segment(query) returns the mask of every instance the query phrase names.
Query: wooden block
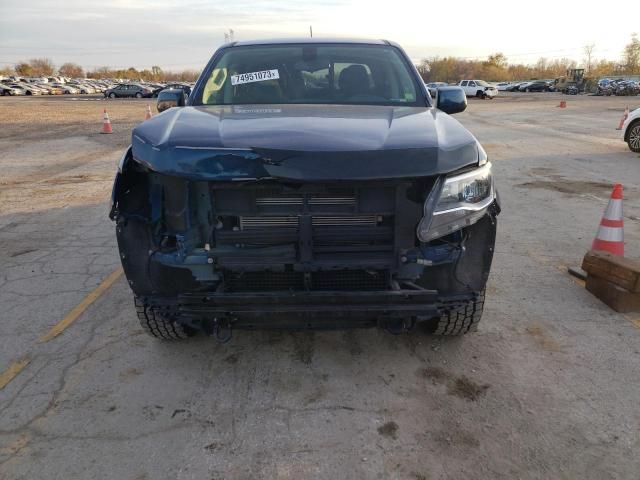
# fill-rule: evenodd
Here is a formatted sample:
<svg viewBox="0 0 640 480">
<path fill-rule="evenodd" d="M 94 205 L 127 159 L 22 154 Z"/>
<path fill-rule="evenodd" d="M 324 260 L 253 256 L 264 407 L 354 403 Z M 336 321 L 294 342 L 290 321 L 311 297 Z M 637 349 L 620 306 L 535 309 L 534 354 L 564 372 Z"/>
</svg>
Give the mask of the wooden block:
<svg viewBox="0 0 640 480">
<path fill-rule="evenodd" d="M 621 313 L 636 312 L 640 312 L 640 293 L 635 293 L 629 292 L 617 285 L 604 279 L 589 274 L 586 283 L 586 289 L 614 310 Z"/>
<path fill-rule="evenodd" d="M 582 268 L 590 275 L 605 279 L 621 287 L 630 292 L 640 292 L 640 261 L 634 259 L 616 256 L 606 252 L 596 251 L 592 251 L 587 252 L 583 260 Z"/>
</svg>

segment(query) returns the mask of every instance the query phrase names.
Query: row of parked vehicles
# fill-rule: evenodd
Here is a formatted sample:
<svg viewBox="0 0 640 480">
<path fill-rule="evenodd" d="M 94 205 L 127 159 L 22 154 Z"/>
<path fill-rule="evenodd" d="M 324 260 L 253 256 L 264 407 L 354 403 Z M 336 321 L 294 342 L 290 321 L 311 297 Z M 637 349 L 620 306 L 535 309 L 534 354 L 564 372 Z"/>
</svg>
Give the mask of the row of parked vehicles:
<svg viewBox="0 0 640 480">
<path fill-rule="evenodd" d="M 598 81 L 594 88 L 594 81 L 584 77 L 584 69 L 570 69 L 566 75 L 553 80 L 532 80 L 528 81 L 489 83 L 482 80 L 461 80 L 456 85 L 462 87 L 468 97 L 471 96 L 481 98 L 494 98 L 499 91 L 518 92 L 559 92 L 567 94 L 577 94 L 584 91 L 605 96 L 615 95 L 622 96 L 633 96 L 640 95 L 640 82 L 635 80 L 605 78 Z M 426 84 L 434 97 L 437 89 L 449 85 L 444 82 L 434 82 Z"/>
<path fill-rule="evenodd" d="M 130 83 L 123 83 L 115 85 L 104 92 L 104 96 L 110 98 L 156 98 L 161 91 L 166 89 L 181 90 L 187 97 L 191 92 L 191 85 L 186 83 L 171 83 L 167 84 L 151 83 L 141 83 L 134 82 Z"/>
<path fill-rule="evenodd" d="M 552 92 L 556 90 L 553 80 L 532 80 L 534 81 L 518 82 L 501 82 L 496 85 L 497 90 L 501 91 L 520 92 Z"/>
<path fill-rule="evenodd" d="M 463 89 L 468 97 L 475 97 L 485 99 L 492 99 L 496 97 L 499 91 L 522 92 L 547 92 L 556 91 L 555 85 L 553 80 L 538 80 L 523 82 L 510 82 L 490 83 L 483 80 L 478 80 L 464 79 L 455 84 Z M 438 88 L 449 85 L 444 82 L 433 82 L 426 85 L 434 96 Z"/>
<path fill-rule="evenodd" d="M 46 77 L 36 78 L 8 77 L 0 79 L 0 95 L 5 96 L 23 96 L 72 94 L 73 95 L 102 93 L 111 86 L 109 82 L 101 80 L 77 79 L 69 79 L 62 77 Z"/>
<path fill-rule="evenodd" d="M 15 77 L 0 78 L 0 96 L 18 96 L 57 95 L 102 94 L 106 97 L 115 98 L 129 97 L 140 98 L 157 97 L 159 92 L 167 88 L 180 89 L 188 96 L 191 90 L 191 85 L 186 83 L 172 83 L 168 84 L 137 82 L 125 82 L 114 80 L 75 79 L 60 77 L 49 77 L 29 78 Z"/>
<path fill-rule="evenodd" d="M 631 80 L 619 79 L 610 79 L 607 78 L 599 80 L 596 94 L 606 96 L 616 95 L 621 96 L 631 96 L 640 95 L 640 82 Z"/>
</svg>

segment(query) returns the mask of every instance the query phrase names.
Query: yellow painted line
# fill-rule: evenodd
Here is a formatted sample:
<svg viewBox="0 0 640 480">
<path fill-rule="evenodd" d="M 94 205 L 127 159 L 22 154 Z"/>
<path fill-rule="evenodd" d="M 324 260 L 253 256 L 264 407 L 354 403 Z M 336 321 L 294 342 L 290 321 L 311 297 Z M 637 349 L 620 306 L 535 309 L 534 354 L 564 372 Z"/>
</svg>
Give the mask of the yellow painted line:
<svg viewBox="0 0 640 480">
<path fill-rule="evenodd" d="M 632 325 L 633 325 L 637 328 L 640 329 L 640 318 L 633 318 L 628 315 L 624 315 L 625 318 L 630 321 Z"/>
<path fill-rule="evenodd" d="M 91 292 L 59 322 L 51 328 L 48 333 L 39 339 L 38 343 L 48 342 L 59 335 L 79 318 L 81 314 L 114 284 L 122 274 L 123 272 L 122 268 L 119 268 L 113 272 L 95 289 Z"/>
<path fill-rule="evenodd" d="M 12 362 L 6 370 L 0 374 L 0 391 L 8 384 L 23 370 L 27 367 L 31 360 L 27 357 L 23 357 L 22 359 Z"/>
</svg>

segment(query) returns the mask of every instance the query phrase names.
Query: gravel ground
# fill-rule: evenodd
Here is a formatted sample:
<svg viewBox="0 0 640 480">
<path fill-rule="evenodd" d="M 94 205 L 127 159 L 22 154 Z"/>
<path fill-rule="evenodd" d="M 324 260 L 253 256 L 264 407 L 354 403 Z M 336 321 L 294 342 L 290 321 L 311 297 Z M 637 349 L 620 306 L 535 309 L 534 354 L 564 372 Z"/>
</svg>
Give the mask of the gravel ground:
<svg viewBox="0 0 640 480">
<path fill-rule="evenodd" d="M 614 181 L 625 183 L 625 229 L 627 254 L 640 257 L 640 156 L 629 151 L 615 130 L 625 105 L 640 107 L 640 98 L 514 94 L 488 101 L 470 100 L 469 109 L 456 117 L 481 140 L 493 161 L 503 205 L 485 315 L 478 333 L 458 340 L 415 335 L 393 336 L 373 329 L 338 332 L 239 332 L 228 345 L 200 337 L 182 344 L 162 344 L 144 335 L 136 323 L 129 289 L 122 276 L 58 337 L 42 343 L 38 340 L 118 267 L 113 227 L 106 217 L 110 181 L 132 126 L 143 118 L 146 102 L 0 99 L 0 300 L 0 372 L 21 359 L 26 366 L 0 393 L 0 478 L 13 480 L 38 478 L 183 479 L 339 478 L 344 479 L 640 479 L 640 316 L 615 314 L 566 274 L 566 266 L 579 264 L 593 237 Z M 115 135 L 99 135 L 105 104 L 112 116 Z M 556 107 L 561 97 L 569 103 L 565 110 Z"/>
</svg>

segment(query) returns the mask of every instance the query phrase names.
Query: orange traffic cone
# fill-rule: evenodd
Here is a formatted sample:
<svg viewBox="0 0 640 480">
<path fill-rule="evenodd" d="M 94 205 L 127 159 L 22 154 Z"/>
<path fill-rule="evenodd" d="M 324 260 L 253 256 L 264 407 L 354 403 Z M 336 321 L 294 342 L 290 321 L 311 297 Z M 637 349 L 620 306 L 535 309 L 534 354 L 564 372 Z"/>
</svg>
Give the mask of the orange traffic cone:
<svg viewBox="0 0 640 480">
<path fill-rule="evenodd" d="M 113 133 L 111 124 L 106 108 L 104 110 L 102 133 L 105 134 L 109 134 Z"/>
<path fill-rule="evenodd" d="M 145 118 L 146 121 L 152 117 L 152 113 L 151 110 L 150 105 L 147 105 L 146 113 Z"/>
<path fill-rule="evenodd" d="M 620 184 L 615 184 L 610 200 L 602 218 L 600 224 L 597 234 L 592 245 L 592 250 L 606 251 L 618 256 L 624 256 L 623 191 L 623 186 Z"/>
<path fill-rule="evenodd" d="M 562 100 L 557 107 L 562 108 L 566 108 L 567 104 L 566 101 Z"/>
<path fill-rule="evenodd" d="M 629 114 L 629 108 L 630 107 L 626 106 L 624 113 L 620 121 L 619 126 L 615 129 L 618 130 L 622 130 L 624 123 L 627 119 Z"/>
</svg>

